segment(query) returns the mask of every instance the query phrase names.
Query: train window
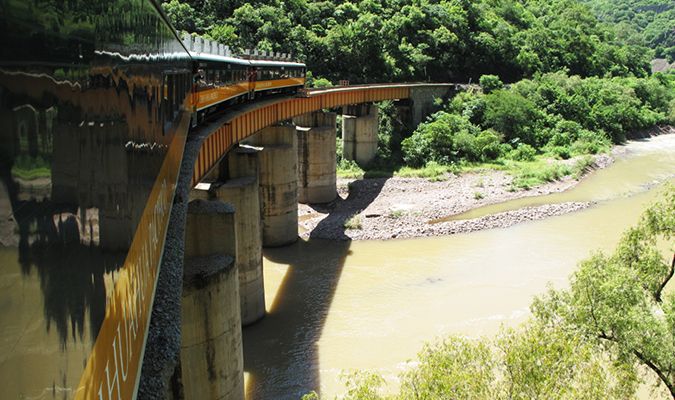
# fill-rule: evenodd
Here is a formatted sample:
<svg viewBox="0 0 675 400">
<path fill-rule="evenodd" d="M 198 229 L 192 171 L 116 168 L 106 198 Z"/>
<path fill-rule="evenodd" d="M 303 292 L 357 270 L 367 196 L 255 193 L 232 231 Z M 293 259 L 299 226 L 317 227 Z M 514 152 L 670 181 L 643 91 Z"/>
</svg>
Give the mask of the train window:
<svg viewBox="0 0 675 400">
<path fill-rule="evenodd" d="M 163 133 L 165 134 L 168 127 L 173 118 L 173 113 L 174 87 L 174 83 L 173 76 L 171 72 L 165 72 L 164 75 L 163 83 L 162 110 L 163 122 L 164 128 Z"/>
</svg>

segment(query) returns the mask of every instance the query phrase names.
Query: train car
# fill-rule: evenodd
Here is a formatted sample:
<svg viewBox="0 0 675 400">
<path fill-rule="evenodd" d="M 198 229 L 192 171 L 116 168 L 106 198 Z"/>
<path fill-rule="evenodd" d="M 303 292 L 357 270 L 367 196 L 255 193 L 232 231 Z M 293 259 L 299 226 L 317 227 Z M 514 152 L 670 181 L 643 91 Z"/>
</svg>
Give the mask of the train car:
<svg viewBox="0 0 675 400">
<path fill-rule="evenodd" d="M 206 46 L 201 42 L 196 46 L 201 46 L 200 51 L 191 50 L 190 54 L 194 61 L 195 89 L 193 99 L 193 110 L 199 117 L 193 121 L 199 122 L 208 114 L 222 107 L 276 93 L 295 93 L 305 85 L 306 64 L 302 63 L 275 60 L 251 60 L 233 57 L 221 53 L 222 49 L 216 49 L 216 55 L 209 52 L 212 47 L 210 43 Z M 194 50 L 195 44 L 191 36 L 187 35 L 183 40 L 185 47 Z"/>
<path fill-rule="evenodd" d="M 229 105 L 249 98 L 251 75 L 250 63 L 246 60 L 235 58 L 202 53 L 190 52 L 191 56 L 198 67 L 197 76 L 195 83 L 194 110 L 201 112 L 222 104 Z"/>
<path fill-rule="evenodd" d="M 250 60 L 252 70 L 255 72 L 254 76 L 254 91 L 256 96 L 278 93 L 294 93 L 304 86 L 305 82 L 306 65 L 302 63 L 284 62 L 276 61 Z"/>
<path fill-rule="evenodd" d="M 174 203 L 174 192 L 192 110 L 192 60 L 155 0 L 29 1 L 10 0 L 3 2 L 0 27 L 4 45 L 0 46 L 0 283 L 0 399 L 134 399 L 136 395 L 153 302 L 160 262 L 163 255 L 168 218 Z"/>
</svg>

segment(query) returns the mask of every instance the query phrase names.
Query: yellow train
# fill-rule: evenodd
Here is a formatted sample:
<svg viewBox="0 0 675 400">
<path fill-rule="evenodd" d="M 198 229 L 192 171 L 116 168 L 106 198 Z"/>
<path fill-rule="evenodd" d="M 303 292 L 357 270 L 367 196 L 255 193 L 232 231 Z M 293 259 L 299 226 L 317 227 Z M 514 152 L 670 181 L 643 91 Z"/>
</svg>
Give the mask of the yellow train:
<svg viewBox="0 0 675 400">
<path fill-rule="evenodd" d="M 294 93 L 305 85 L 306 64 L 302 63 L 273 60 L 251 60 L 216 54 L 190 51 L 190 55 L 193 60 L 194 87 L 193 92 L 193 111 L 200 115 L 199 122 L 206 115 L 222 105 L 229 105 L 271 94 L 280 93 Z"/>
</svg>

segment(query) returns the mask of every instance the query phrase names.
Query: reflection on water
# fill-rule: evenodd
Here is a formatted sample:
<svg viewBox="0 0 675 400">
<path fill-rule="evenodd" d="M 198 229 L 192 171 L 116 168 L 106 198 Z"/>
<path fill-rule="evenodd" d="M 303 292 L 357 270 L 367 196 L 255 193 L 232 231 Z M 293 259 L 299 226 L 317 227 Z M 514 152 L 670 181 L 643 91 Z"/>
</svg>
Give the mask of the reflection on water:
<svg viewBox="0 0 675 400">
<path fill-rule="evenodd" d="M 52 1 L 3 1 L 0 25 L 4 43 L 0 50 L 0 287 L 0 399 L 39 398 L 71 399 L 87 362 L 102 325 L 114 287 L 174 133 L 170 125 L 180 120 L 179 109 L 166 102 L 164 70 L 180 72 L 187 56 L 176 52 L 176 34 L 165 24 L 153 1 L 93 0 L 56 7 Z"/>
<path fill-rule="evenodd" d="M 407 360 L 414 360 L 424 341 L 432 341 L 441 334 L 456 333 L 471 335 L 496 333 L 502 323 L 514 326 L 525 320 L 533 295 L 545 291 L 547 281 L 558 287 L 565 285 L 577 262 L 597 248 L 612 249 L 624 228 L 634 224 L 644 205 L 656 196 L 652 181 L 665 179 L 675 174 L 675 135 L 628 145 L 615 164 L 596 173 L 557 201 L 598 201 L 592 208 L 567 215 L 501 229 L 433 238 L 336 244 L 309 240 L 288 247 L 265 252 L 265 280 L 270 314 L 258 324 L 244 330 L 245 369 L 248 373 L 247 399 L 296 399 L 312 390 L 320 391 L 326 396 L 346 392 L 339 378 L 340 371 L 354 369 L 378 369 L 394 387 L 397 376 L 405 367 Z"/>
</svg>

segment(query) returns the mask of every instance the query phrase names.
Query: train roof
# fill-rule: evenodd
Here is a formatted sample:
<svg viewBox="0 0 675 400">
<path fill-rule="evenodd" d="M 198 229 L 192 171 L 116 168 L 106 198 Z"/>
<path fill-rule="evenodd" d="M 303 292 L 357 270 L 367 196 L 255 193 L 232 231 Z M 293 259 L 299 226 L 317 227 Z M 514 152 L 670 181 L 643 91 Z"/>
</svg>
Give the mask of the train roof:
<svg viewBox="0 0 675 400">
<path fill-rule="evenodd" d="M 223 62 L 241 65 L 244 65 L 258 67 L 279 67 L 283 66 L 292 67 L 305 68 L 307 64 L 295 62 L 278 61 L 256 60 L 244 59 L 219 55 L 190 51 L 190 55 L 195 61 L 203 60 Z"/>
<path fill-rule="evenodd" d="M 190 51 L 190 55 L 193 59 L 197 61 L 202 60 L 214 61 L 223 62 L 234 64 L 243 65 L 249 66 L 250 64 L 249 60 L 241 59 L 240 58 L 228 57 L 220 55 L 216 55 L 205 53 Z"/>
<path fill-rule="evenodd" d="M 280 66 L 299 67 L 305 68 L 307 64 L 295 62 L 274 61 L 260 60 L 249 60 L 252 66 L 259 67 L 265 66 L 276 67 Z"/>
</svg>

